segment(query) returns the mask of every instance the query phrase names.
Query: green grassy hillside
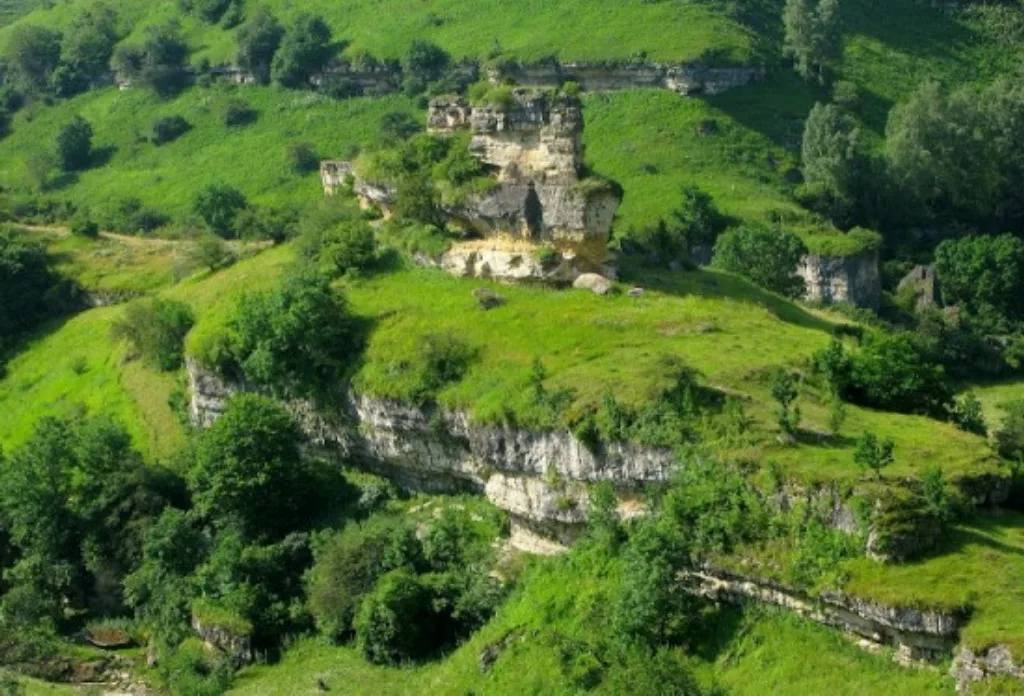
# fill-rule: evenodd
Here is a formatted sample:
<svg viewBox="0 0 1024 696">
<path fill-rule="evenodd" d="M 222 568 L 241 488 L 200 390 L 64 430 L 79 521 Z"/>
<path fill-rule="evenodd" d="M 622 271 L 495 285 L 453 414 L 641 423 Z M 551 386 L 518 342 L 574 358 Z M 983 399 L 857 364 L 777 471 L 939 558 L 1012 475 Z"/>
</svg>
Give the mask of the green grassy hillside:
<svg viewBox="0 0 1024 696">
<path fill-rule="evenodd" d="M 171 101 L 163 101 L 146 90 L 121 91 L 110 89 L 87 93 L 53 108 L 37 104 L 17 114 L 11 135 L 0 142 L 0 183 L 22 194 L 35 190 L 26 170 L 26 161 L 35 153 L 50 149 L 57 130 L 78 113 L 95 126 L 94 147 L 109 153 L 109 162 L 52 184 L 50 193 L 94 211 L 106 211 L 127 197 L 137 197 L 160 212 L 179 217 L 190 213 L 193 194 L 208 183 L 223 182 L 238 187 L 256 203 L 285 205 L 309 203 L 322 197 L 317 174 L 298 175 L 289 168 L 285 155 L 289 143 L 309 142 L 323 158 L 338 157 L 375 137 L 380 116 L 392 110 L 412 111 L 409 100 L 399 97 L 336 102 L 319 95 L 271 88 L 223 88 L 211 90 L 191 89 Z M 175 142 L 157 147 L 147 141 L 153 120 L 168 115 L 182 115 L 193 128 Z M 245 127 L 225 128 L 220 115 L 226 103 L 233 98 L 242 98 L 260 113 L 256 123 Z"/>
<path fill-rule="evenodd" d="M 576 410 L 595 406 L 610 392 L 625 406 L 641 406 L 666 387 L 665 359 L 675 358 L 698 370 L 708 386 L 744 396 L 747 413 L 755 420 L 750 443 L 734 455 L 779 461 L 793 475 L 806 479 L 854 479 L 863 475 L 852 461 L 853 437 L 868 429 L 896 439 L 897 462 L 890 470 L 895 477 L 940 464 L 949 476 L 981 474 L 998 470 L 983 439 L 931 419 L 851 408 L 843 439 L 820 438 L 812 433 L 826 430 L 827 408 L 821 396 L 808 389 L 801 398 L 807 444 L 796 448 L 777 445 L 774 436 L 774 409 L 764 377 L 766 370 L 782 364 L 800 368 L 803 360 L 829 343 L 833 322 L 825 315 L 813 314 L 733 276 L 707 271 L 649 277 L 649 291 L 641 298 L 492 286 L 509 300 L 505 306 L 489 312 L 479 311 L 470 291 L 487 283 L 452 278 L 426 269 L 393 271 L 343 284 L 355 312 L 373 323 L 362 366 L 354 378 L 355 389 L 371 394 L 408 400 L 416 386 L 415 375 L 400 367 L 416 363 L 425 336 L 441 333 L 455 334 L 475 349 L 477 356 L 463 380 L 442 390 L 437 397 L 443 405 L 468 410 L 478 422 L 537 422 L 530 400 L 529 375 L 534 357 L 543 359 L 551 388 L 573 387 Z M 181 434 L 166 404 L 174 380 L 131 361 L 125 363 L 108 330 L 120 307 L 87 311 L 41 335 L 12 360 L 0 385 L 0 407 L 16 415 L 0 424 L 0 442 L 15 443 L 26 437 L 33 421 L 39 416 L 83 401 L 88 408 L 114 411 L 151 452 L 165 453 Z M 192 304 L 199 318 L 187 341 L 195 353 L 232 313 L 238 295 L 271 285 L 291 256 L 290 247 L 269 250 L 217 274 L 201 274 L 161 292 Z"/>
<path fill-rule="evenodd" d="M 457 56 L 484 57 L 497 48 L 502 55 L 530 60 L 556 54 L 570 60 L 628 59 L 645 50 L 653 60 L 693 60 L 712 50 L 723 59 L 745 62 L 753 53 L 753 37 L 714 4 L 679 1 L 651 3 L 640 0 L 592 0 L 583 4 L 572 0 L 529 0 L 525 2 L 481 4 L 472 0 L 386 0 L 355 0 L 341 4 L 324 0 L 314 0 L 300 4 L 279 0 L 250 4 L 249 13 L 258 5 L 266 6 L 287 22 L 301 12 L 316 12 L 325 18 L 338 39 L 349 43 L 350 52 L 369 51 L 382 58 L 402 56 L 415 38 L 435 41 Z M 183 25 L 198 58 L 207 57 L 219 63 L 233 59 L 234 47 L 230 32 L 188 18 Z M 127 25 L 134 25 L 133 37 L 141 34 L 145 27 L 179 15 L 175 3 L 148 5 L 118 0 L 103 0 L 117 10 Z M 58 27 L 65 26 L 80 8 L 101 0 L 79 0 L 35 11 L 21 21 Z"/>
</svg>

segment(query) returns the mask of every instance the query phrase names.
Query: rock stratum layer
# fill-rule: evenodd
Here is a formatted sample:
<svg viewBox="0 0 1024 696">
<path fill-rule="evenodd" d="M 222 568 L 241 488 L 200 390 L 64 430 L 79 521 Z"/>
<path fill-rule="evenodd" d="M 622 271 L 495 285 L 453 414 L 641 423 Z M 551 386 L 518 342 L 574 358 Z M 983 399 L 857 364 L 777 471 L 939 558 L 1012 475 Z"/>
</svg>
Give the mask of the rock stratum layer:
<svg viewBox="0 0 1024 696">
<path fill-rule="evenodd" d="M 848 256 L 827 256 L 815 254 L 807 254 L 802 260 L 797 272 L 804 280 L 806 287 L 805 297 L 809 300 L 827 303 L 846 302 L 857 306 L 874 308 L 879 306 L 882 293 L 877 251 L 871 250 Z"/>
<path fill-rule="evenodd" d="M 346 400 L 345 414 L 329 418 L 307 402 L 293 401 L 288 404 L 312 445 L 323 452 L 340 457 L 387 477 L 409 489 L 434 492 L 471 491 L 482 493 L 511 517 L 513 542 L 524 550 L 548 553 L 562 550 L 581 533 L 588 509 L 587 484 L 610 480 L 627 501 L 629 491 L 648 482 L 666 480 L 677 462 L 672 451 L 620 443 L 607 444 L 598 452 L 591 451 L 568 431 L 538 431 L 510 426 L 481 426 L 473 424 L 465 413 L 421 408 L 392 401 L 353 395 Z M 231 393 L 244 389 L 245 385 L 230 385 L 189 359 L 190 418 L 196 426 L 207 427 L 220 416 Z"/>
<path fill-rule="evenodd" d="M 510 92 L 508 104 L 472 107 L 458 96 L 431 101 L 427 120 L 429 132 L 446 136 L 464 128 L 471 130 L 470 153 L 494 170 L 493 185 L 486 193 L 472 195 L 457 204 L 441 206 L 448 219 L 479 239 L 453 246 L 433 264 L 457 275 L 519 281 L 534 280 L 567 283 L 586 271 L 609 273 L 607 247 L 614 217 L 622 197 L 617 185 L 596 177 L 581 177 L 583 117 L 580 102 L 573 97 L 549 91 L 518 89 Z M 327 161 L 321 165 L 322 184 L 329 195 L 349 184 L 364 205 L 376 205 L 387 211 L 397 194 L 391 184 L 363 179 L 349 162 Z"/>
</svg>

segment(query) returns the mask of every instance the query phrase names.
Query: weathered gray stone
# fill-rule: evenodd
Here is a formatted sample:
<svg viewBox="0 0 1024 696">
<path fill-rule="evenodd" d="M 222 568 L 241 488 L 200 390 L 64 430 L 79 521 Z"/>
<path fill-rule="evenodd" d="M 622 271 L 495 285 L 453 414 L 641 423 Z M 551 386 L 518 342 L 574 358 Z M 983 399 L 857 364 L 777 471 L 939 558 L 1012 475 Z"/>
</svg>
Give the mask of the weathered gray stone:
<svg viewBox="0 0 1024 696">
<path fill-rule="evenodd" d="M 847 302 L 857 306 L 875 308 L 881 301 L 881 283 L 878 268 L 878 258 L 877 251 L 867 251 L 849 256 L 824 256 L 813 254 L 806 255 L 798 268 L 798 274 L 804 279 L 806 287 L 805 297 L 810 300 L 828 303 Z"/>
<path fill-rule="evenodd" d="M 897 291 L 900 295 L 907 294 L 912 295 L 916 309 L 920 310 L 938 306 L 940 302 L 939 283 L 934 265 L 920 265 L 915 267 L 901 279 Z"/>
<path fill-rule="evenodd" d="M 573 288 L 587 290 L 598 295 L 605 295 L 609 293 L 613 286 L 611 281 L 596 273 L 587 273 L 579 275 L 573 283 Z"/>
</svg>

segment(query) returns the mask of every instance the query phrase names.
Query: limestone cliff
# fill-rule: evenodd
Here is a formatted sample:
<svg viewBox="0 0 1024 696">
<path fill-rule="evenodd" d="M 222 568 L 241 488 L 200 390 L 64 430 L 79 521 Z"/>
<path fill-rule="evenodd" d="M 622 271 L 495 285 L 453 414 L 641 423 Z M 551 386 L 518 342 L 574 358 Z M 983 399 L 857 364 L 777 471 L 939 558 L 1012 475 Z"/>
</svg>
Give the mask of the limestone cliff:
<svg viewBox="0 0 1024 696">
<path fill-rule="evenodd" d="M 827 256 L 815 254 L 806 254 L 798 268 L 798 274 L 804 279 L 806 286 L 806 299 L 828 303 L 845 302 L 864 307 L 876 308 L 881 300 L 881 284 L 878 266 L 878 251 L 871 250 L 848 256 Z"/>
<path fill-rule="evenodd" d="M 588 505 L 586 484 L 608 480 L 624 493 L 647 482 L 665 480 L 677 461 L 672 451 L 613 442 L 594 452 L 567 431 L 538 431 L 512 426 L 484 426 L 473 424 L 466 413 L 421 408 L 387 400 L 350 395 L 343 415 L 330 418 L 307 402 L 294 401 L 288 404 L 312 445 L 324 452 L 348 458 L 366 469 L 382 474 L 411 489 L 440 492 L 470 490 L 482 493 L 511 516 L 514 543 L 532 551 L 551 552 L 564 549 L 581 532 Z M 190 419 L 196 426 L 205 427 L 217 420 L 229 395 L 245 385 L 230 385 L 189 359 Z"/>
<path fill-rule="evenodd" d="M 456 204 L 442 206 L 451 223 L 462 227 L 477 238 L 467 245 L 456 244 L 434 264 L 459 275 L 515 280 L 546 280 L 568 283 L 585 271 L 609 273 L 607 246 L 614 217 L 622 197 L 617 185 L 596 177 L 582 176 L 582 110 L 578 99 L 550 91 L 519 89 L 511 91 L 508 103 L 473 107 L 457 96 L 431 101 L 427 120 L 429 132 L 444 135 L 467 127 L 471 132 L 470 153 L 494 169 L 494 185 L 485 193 L 473 195 Z M 333 193 L 349 183 L 364 205 L 376 205 L 387 210 L 395 195 L 390 184 L 360 178 L 350 163 L 329 161 L 322 164 L 321 175 L 325 193 Z M 531 257 L 547 257 L 544 264 L 530 263 Z"/>
</svg>

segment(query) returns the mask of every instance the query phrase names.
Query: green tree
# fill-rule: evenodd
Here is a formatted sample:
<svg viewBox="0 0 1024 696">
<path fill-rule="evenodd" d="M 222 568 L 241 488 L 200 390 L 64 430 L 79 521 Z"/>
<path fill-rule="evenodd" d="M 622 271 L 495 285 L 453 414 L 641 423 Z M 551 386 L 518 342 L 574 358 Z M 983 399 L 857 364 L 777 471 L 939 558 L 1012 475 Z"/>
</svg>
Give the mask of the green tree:
<svg viewBox="0 0 1024 696">
<path fill-rule="evenodd" d="M 622 558 L 622 580 L 614 606 L 612 622 L 616 634 L 622 642 L 629 644 L 634 642 L 649 648 L 677 641 L 684 637 L 695 616 L 696 602 L 692 594 L 685 591 L 682 573 L 689 565 L 689 550 L 683 541 L 683 534 L 659 518 L 641 521 L 631 536 Z"/>
<path fill-rule="evenodd" d="M 807 191 L 822 202 L 823 211 L 835 219 L 848 221 L 858 205 L 866 162 L 859 131 L 850 119 L 836 106 L 817 103 L 811 111 L 805 124 L 802 145 L 803 173 Z"/>
<path fill-rule="evenodd" d="M 241 68 L 251 72 L 258 82 L 265 84 L 270 81 L 272 63 L 285 34 L 284 28 L 267 8 L 261 6 L 238 30 L 235 36 L 237 48 L 236 62 Z"/>
<path fill-rule="evenodd" d="M 935 250 L 935 264 L 944 300 L 948 304 L 961 306 L 972 314 L 988 319 L 1004 318 L 1016 321 L 1024 318 L 1024 241 L 1013 235 L 1005 234 L 998 236 L 971 236 L 943 241 Z"/>
<path fill-rule="evenodd" d="M 934 213 L 951 210 L 959 210 L 984 219 L 997 204 L 1001 182 L 998 153 L 993 151 L 993 139 L 989 137 L 985 113 L 979 106 L 981 100 L 973 91 L 964 89 L 951 94 L 936 82 L 929 81 L 922 84 L 909 99 L 891 109 L 886 128 L 886 153 L 891 173 L 900 189 Z"/>
<path fill-rule="evenodd" d="M 952 396 L 943 368 L 934 361 L 931 348 L 921 336 L 906 332 L 887 334 L 873 332 L 865 335 L 860 350 L 850 355 L 850 377 L 844 396 L 856 403 L 871 407 L 911 413 L 922 413 L 941 418 L 945 416 Z"/>
<path fill-rule="evenodd" d="M 713 265 L 724 270 L 742 275 L 763 287 L 789 297 L 801 297 L 805 290 L 804 280 L 797 274 L 797 267 L 807 250 L 802 241 L 793 233 L 760 225 L 746 225 L 728 230 L 719 237 L 715 245 Z"/>
<path fill-rule="evenodd" d="M 52 268 L 43 244 L 17 228 L 0 225 L 0 296 L 3 300 L 0 304 L 0 356 L 23 333 L 44 319 L 74 307 L 75 294 L 72 287 L 62 280 Z"/>
<path fill-rule="evenodd" d="M 795 404 L 798 393 L 798 382 L 796 377 L 783 368 L 779 367 L 772 373 L 770 387 L 772 397 L 778 405 L 776 413 L 777 422 L 782 433 L 791 436 L 796 435 L 801 417 L 799 406 Z"/>
<path fill-rule="evenodd" d="M 451 58 L 449 54 L 437 45 L 425 40 L 417 39 L 411 43 L 403 63 L 405 71 L 405 89 L 408 94 L 413 95 L 424 92 L 430 83 L 440 80 L 451 63 Z"/>
<path fill-rule="evenodd" d="M 783 54 L 793 60 L 795 70 L 804 78 L 816 77 L 819 81 L 824 82 L 824 70 L 841 52 L 841 32 L 838 0 L 787 0 L 783 11 L 784 37 Z"/>
<path fill-rule="evenodd" d="M 308 575 L 307 584 L 308 605 L 320 632 L 333 639 L 340 639 L 352 630 L 355 617 L 362 600 L 375 586 L 380 576 L 398 568 L 417 569 L 423 566 L 422 548 L 413 528 L 399 518 L 373 517 L 363 524 L 347 526 L 344 530 L 329 537 L 315 549 L 315 564 Z"/>
<path fill-rule="evenodd" d="M 358 647 L 368 661 L 377 664 L 398 664 L 427 657 L 437 646 L 434 630 L 437 620 L 433 607 L 433 592 L 419 577 L 404 569 L 393 571 L 382 578 L 373 592 L 363 600 L 355 621 L 355 628 Z"/>
<path fill-rule="evenodd" d="M 975 394 L 970 391 L 955 397 L 949 411 L 950 420 L 962 430 L 983 436 L 987 436 L 987 428 L 981 402 Z"/>
<path fill-rule="evenodd" d="M 266 397 L 254 394 L 239 394 L 230 399 L 222 416 L 200 436 L 195 448 L 195 462 L 188 476 L 195 512 L 220 527 L 237 523 L 247 539 L 280 538 L 289 531 L 295 529 L 303 514 L 305 471 L 299 451 L 300 434 L 290 414 L 278 403 Z"/>
<path fill-rule="evenodd" d="M 61 46 L 62 61 L 79 73 L 90 78 L 97 78 L 106 71 L 119 37 L 117 29 L 117 15 L 108 5 L 96 4 L 82 11 L 74 17 L 67 32 L 64 34 Z"/>
<path fill-rule="evenodd" d="M 76 115 L 73 120 L 63 126 L 58 134 L 56 141 L 56 153 L 62 170 L 69 172 L 87 168 L 91 160 L 93 131 L 91 124 L 80 116 Z"/>
<path fill-rule="evenodd" d="M 122 44 L 115 50 L 112 65 L 121 76 L 130 80 L 139 82 L 152 88 L 160 97 L 169 97 L 180 91 L 187 84 L 188 74 L 186 62 L 190 50 L 181 35 L 179 26 L 175 21 L 149 27 L 146 32 L 146 38 L 141 46 Z"/>
<path fill-rule="evenodd" d="M 200 531 L 184 512 L 175 508 L 166 508 L 145 535 L 141 565 L 125 580 L 125 590 L 128 601 L 144 624 L 154 632 L 155 642 L 167 645 L 177 645 L 192 632 L 189 625 L 191 600 L 194 592 L 188 577 L 206 554 L 206 544 Z"/>
<path fill-rule="evenodd" d="M 110 329 L 115 338 L 127 340 L 135 351 L 148 363 L 161 370 L 167 371 L 176 369 L 182 365 L 184 350 L 184 338 L 193 325 L 195 318 L 191 308 L 182 302 L 158 297 L 152 300 L 135 301 L 127 306 L 122 317 L 116 320 Z"/>
<path fill-rule="evenodd" d="M 18 24 L 11 32 L 5 55 L 15 74 L 15 78 L 28 91 L 45 91 L 49 84 L 50 76 L 60 63 L 61 47 L 61 34 L 36 24 Z"/>
<path fill-rule="evenodd" d="M 358 346 L 356 328 L 344 297 L 334 291 L 328 278 L 315 273 L 300 271 L 286 275 L 278 288 L 270 292 L 245 295 L 240 302 L 234 324 L 237 341 L 237 357 L 247 379 L 283 394 L 323 395 L 330 392 L 340 381 L 355 355 Z"/>
<path fill-rule="evenodd" d="M 874 472 L 877 479 L 881 480 L 881 470 L 894 462 L 894 441 L 888 438 L 880 439 L 875 433 L 867 432 L 857 441 L 853 459 L 857 465 Z"/>
<path fill-rule="evenodd" d="M 423 130 L 422 125 L 410 113 L 403 111 L 393 111 L 385 114 L 381 117 L 378 129 L 381 141 L 388 145 L 392 145 L 410 138 Z"/>
<path fill-rule="evenodd" d="M 296 88 L 307 86 L 312 76 L 323 68 L 333 56 L 334 49 L 331 42 L 331 31 L 322 18 L 317 15 L 302 12 L 287 30 L 273 58 L 271 74 L 274 80 L 285 87 Z"/>
<path fill-rule="evenodd" d="M 225 184 L 210 184 L 196 193 L 193 202 L 193 210 L 206 224 L 212 232 L 223 238 L 231 238 L 236 234 L 234 225 L 237 215 L 248 206 L 248 202 L 244 194 L 235 187 Z"/>
</svg>

